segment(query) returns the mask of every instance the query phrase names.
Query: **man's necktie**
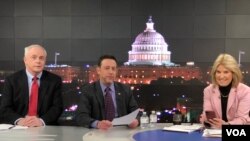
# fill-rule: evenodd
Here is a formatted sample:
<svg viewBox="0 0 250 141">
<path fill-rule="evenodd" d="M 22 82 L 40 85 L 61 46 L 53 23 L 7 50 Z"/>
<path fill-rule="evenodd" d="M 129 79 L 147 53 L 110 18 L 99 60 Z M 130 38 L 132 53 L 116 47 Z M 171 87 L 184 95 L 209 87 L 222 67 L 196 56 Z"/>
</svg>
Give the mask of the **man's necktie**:
<svg viewBox="0 0 250 141">
<path fill-rule="evenodd" d="M 29 104 L 28 115 L 31 116 L 35 116 L 37 115 L 37 111 L 38 97 L 38 86 L 39 88 L 37 81 L 37 79 L 39 78 L 35 77 L 32 79 L 33 81 L 31 88 L 31 92 L 29 100 Z"/>
<path fill-rule="evenodd" d="M 106 92 L 105 97 L 105 119 L 111 121 L 115 118 L 115 109 L 114 104 L 112 99 L 111 90 L 108 86 L 105 90 L 105 94 Z"/>
</svg>

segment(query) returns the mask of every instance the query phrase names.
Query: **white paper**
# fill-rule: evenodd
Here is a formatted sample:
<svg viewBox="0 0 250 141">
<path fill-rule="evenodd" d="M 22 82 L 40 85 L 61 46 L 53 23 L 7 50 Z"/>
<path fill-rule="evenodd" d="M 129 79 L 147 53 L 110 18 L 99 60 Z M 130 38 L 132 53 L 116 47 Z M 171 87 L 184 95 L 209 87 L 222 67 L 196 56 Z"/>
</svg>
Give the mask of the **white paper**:
<svg viewBox="0 0 250 141">
<path fill-rule="evenodd" d="M 16 125 L 8 124 L 0 124 L 0 130 L 5 130 L 18 129 L 26 129 L 29 127 Z"/>
<path fill-rule="evenodd" d="M 112 124 L 113 125 L 129 125 L 137 116 L 139 112 L 139 107 L 138 109 L 134 111 L 127 115 L 117 118 L 113 119 Z"/>
<path fill-rule="evenodd" d="M 203 137 L 222 137 L 222 130 L 220 129 L 205 129 L 203 133 Z"/>
<path fill-rule="evenodd" d="M 168 127 L 164 127 L 163 130 L 171 131 L 184 132 L 188 133 L 199 130 L 200 129 L 203 127 L 201 124 L 197 124 L 193 125 L 175 125 Z"/>
</svg>

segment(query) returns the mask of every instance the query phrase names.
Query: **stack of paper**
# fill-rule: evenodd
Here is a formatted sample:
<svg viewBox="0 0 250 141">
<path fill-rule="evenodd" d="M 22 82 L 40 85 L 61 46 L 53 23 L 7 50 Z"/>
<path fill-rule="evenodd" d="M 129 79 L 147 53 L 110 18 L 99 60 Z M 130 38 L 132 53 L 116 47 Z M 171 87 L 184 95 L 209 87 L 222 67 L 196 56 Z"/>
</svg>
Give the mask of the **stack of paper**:
<svg viewBox="0 0 250 141">
<path fill-rule="evenodd" d="M 203 137 L 222 137 L 222 130 L 220 129 L 205 129 L 203 133 Z"/>
<path fill-rule="evenodd" d="M 171 131 L 184 132 L 189 133 L 194 131 L 199 130 L 203 127 L 201 124 L 196 124 L 192 125 L 175 125 L 168 127 L 164 127 L 163 130 Z"/>
</svg>

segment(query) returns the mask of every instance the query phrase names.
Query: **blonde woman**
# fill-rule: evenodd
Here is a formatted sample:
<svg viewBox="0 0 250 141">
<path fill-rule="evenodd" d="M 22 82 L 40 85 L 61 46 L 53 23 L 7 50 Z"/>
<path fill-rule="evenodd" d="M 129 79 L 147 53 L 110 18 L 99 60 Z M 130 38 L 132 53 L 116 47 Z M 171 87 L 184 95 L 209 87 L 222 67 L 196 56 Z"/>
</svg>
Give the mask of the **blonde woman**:
<svg viewBox="0 0 250 141">
<path fill-rule="evenodd" d="M 221 128 L 223 124 L 246 124 L 249 119 L 250 103 L 250 88 L 246 85 L 241 82 L 243 77 L 240 69 L 237 62 L 234 57 L 228 54 L 224 53 L 219 55 L 215 61 L 212 68 L 211 72 L 212 84 L 208 86 L 204 89 L 203 108 L 203 112 L 200 121 L 206 126 L 210 126 L 216 128 Z"/>
</svg>

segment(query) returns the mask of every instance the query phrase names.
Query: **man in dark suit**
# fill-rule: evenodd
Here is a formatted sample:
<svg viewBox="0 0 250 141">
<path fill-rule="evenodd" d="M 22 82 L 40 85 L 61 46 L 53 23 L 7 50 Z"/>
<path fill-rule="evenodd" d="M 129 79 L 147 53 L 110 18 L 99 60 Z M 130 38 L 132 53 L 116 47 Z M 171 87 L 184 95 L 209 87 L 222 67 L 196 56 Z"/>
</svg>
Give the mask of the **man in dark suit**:
<svg viewBox="0 0 250 141">
<path fill-rule="evenodd" d="M 108 55 L 104 55 L 99 58 L 97 69 L 97 72 L 99 76 L 99 80 L 85 87 L 81 96 L 76 115 L 75 120 L 76 118 L 76 123 L 80 126 L 89 127 L 87 128 L 109 129 L 112 125 L 112 119 L 109 119 L 106 114 L 107 109 L 106 98 L 107 92 L 105 91 L 107 87 L 111 89 L 112 100 L 111 100 L 114 106 L 114 117 L 120 117 L 128 114 L 132 112 L 138 108 L 138 106 L 129 87 L 123 84 L 114 81 L 116 77 L 117 69 L 117 61 L 115 57 Z M 132 123 L 128 125 L 131 129 L 137 127 L 139 123 L 136 118 Z"/>
<path fill-rule="evenodd" d="M 52 125 L 56 124 L 57 120 L 61 114 L 63 109 L 62 102 L 61 90 L 62 82 L 60 77 L 47 71 L 43 70 L 45 65 L 47 55 L 46 51 L 42 46 L 38 45 L 31 45 L 25 48 L 24 61 L 26 69 L 24 69 L 13 74 L 5 79 L 4 91 L 3 92 L 1 106 L 1 110 L 3 117 L 4 123 L 6 123 L 24 126 L 33 127 L 37 127 L 47 125 Z M 31 95 L 32 87 L 34 83 L 34 76 L 37 83 L 37 92 L 36 103 L 34 107 L 30 106 L 31 99 Z M 31 109 L 35 110 L 35 113 L 29 114 Z"/>
</svg>

